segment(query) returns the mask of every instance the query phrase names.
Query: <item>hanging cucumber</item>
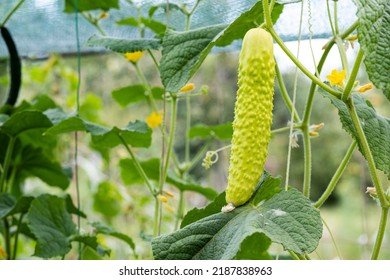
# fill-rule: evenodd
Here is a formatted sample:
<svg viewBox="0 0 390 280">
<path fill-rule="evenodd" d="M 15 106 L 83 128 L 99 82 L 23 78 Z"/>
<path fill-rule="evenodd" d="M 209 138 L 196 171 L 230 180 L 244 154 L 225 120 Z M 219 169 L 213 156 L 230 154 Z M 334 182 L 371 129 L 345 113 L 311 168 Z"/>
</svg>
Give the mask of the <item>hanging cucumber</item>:
<svg viewBox="0 0 390 280">
<path fill-rule="evenodd" d="M 267 156 L 267 151 L 271 133 L 273 103 L 275 68 L 275 64 L 273 52 L 273 40 L 271 35 L 263 29 L 259 28 L 253 28 L 248 31 L 244 37 L 239 60 L 239 68 L 237 97 L 235 107 L 235 115 L 233 123 L 233 134 L 229 168 L 228 185 L 226 191 L 226 200 L 227 204 L 221 211 L 228 212 L 241 205 L 247 202 L 252 195 L 258 182 L 263 172 L 264 166 Z"/>
<path fill-rule="evenodd" d="M 21 62 L 14 42 L 10 33 L 6 27 L 2 26 L 1 29 L 1 35 L 5 42 L 8 49 L 10 60 L 10 85 L 9 92 L 6 104 L 13 106 L 16 102 L 18 97 L 21 84 Z"/>
</svg>

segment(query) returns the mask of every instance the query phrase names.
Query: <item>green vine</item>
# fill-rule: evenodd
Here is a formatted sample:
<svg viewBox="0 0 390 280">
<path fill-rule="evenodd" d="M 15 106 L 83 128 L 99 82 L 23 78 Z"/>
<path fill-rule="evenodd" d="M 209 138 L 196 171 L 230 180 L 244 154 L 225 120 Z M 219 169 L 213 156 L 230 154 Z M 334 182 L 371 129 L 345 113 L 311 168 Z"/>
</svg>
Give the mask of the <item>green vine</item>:
<svg viewBox="0 0 390 280">
<path fill-rule="evenodd" d="M 348 149 L 348 150 L 346 154 L 335 173 L 326 189 L 321 196 L 314 205 L 317 208 L 321 207 L 323 204 L 331 194 L 336 186 L 336 185 L 340 179 L 346 168 L 348 163 L 350 160 L 354 151 L 355 151 L 357 144 L 356 140 L 355 142 L 354 140 Z"/>
<path fill-rule="evenodd" d="M 19 8 L 24 2 L 26 0 L 20 0 L 6 16 L 1 23 L 0 26 L 5 26 L 5 25 L 11 17 Z"/>
<path fill-rule="evenodd" d="M 8 144 L 4 162 L 3 165 L 3 172 L 1 173 L 0 182 L 0 193 L 6 192 L 7 190 L 6 182 L 9 171 L 10 166 L 12 161 L 12 155 L 13 153 L 16 140 L 16 137 L 11 137 Z"/>
</svg>

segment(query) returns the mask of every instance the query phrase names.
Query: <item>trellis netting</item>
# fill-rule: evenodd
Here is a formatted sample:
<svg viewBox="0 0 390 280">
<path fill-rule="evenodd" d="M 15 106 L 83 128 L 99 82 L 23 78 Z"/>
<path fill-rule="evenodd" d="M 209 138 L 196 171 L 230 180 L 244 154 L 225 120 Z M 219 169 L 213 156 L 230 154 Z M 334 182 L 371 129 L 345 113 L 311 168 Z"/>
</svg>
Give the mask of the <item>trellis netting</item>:
<svg viewBox="0 0 390 280">
<path fill-rule="evenodd" d="M 13 36 L 21 56 L 32 58 L 42 58 L 51 53 L 73 54 L 77 52 L 75 21 L 75 13 L 64 12 L 66 0 L 25 0 L 19 8 L 7 22 L 5 26 L 9 29 Z M 120 20 L 137 15 L 137 6 L 147 16 L 150 7 L 168 3 L 173 4 L 186 4 L 190 10 L 196 1 L 192 0 L 171 1 L 161 0 L 136 0 L 132 1 L 118 0 L 111 0 L 106 2 L 115 3 L 116 7 L 108 10 L 108 17 L 100 22 L 107 36 L 121 38 L 132 39 L 140 37 L 139 31 L 136 27 L 115 24 Z M 202 0 L 199 4 L 192 18 L 191 29 L 218 24 L 228 24 L 232 22 L 244 12 L 248 11 L 258 1 L 252 0 L 241 1 L 233 0 Z M 304 0 L 303 5 L 302 30 L 302 38 L 309 38 L 310 34 L 315 38 L 326 38 L 331 36 L 329 20 L 325 0 Z M 274 27 L 283 40 L 287 41 L 296 40 L 299 27 L 302 3 L 298 0 L 277 0 L 276 3 L 290 3 L 283 6 L 283 14 Z M 97 29 L 84 18 L 87 13 L 100 13 L 100 10 L 83 12 L 79 14 L 79 29 L 81 48 L 81 53 L 105 51 L 105 49 L 94 47 L 88 47 L 84 45 L 91 36 L 98 33 Z M 185 16 L 180 12 L 174 9 L 169 10 L 168 17 L 163 8 L 158 8 L 153 15 L 153 19 L 164 23 L 168 21 L 170 26 L 176 30 L 183 30 L 185 26 Z M 340 29 L 347 27 L 356 19 L 355 13 L 356 8 L 351 0 L 338 1 L 339 25 Z M 0 0 L 0 23 L 19 1 L 14 0 Z M 0 57 L 7 56 L 7 51 L 3 41 L 0 45 Z M 239 40 L 234 44 L 219 50 L 224 51 L 239 47 Z M 145 36 L 154 36 L 151 32 Z"/>
</svg>

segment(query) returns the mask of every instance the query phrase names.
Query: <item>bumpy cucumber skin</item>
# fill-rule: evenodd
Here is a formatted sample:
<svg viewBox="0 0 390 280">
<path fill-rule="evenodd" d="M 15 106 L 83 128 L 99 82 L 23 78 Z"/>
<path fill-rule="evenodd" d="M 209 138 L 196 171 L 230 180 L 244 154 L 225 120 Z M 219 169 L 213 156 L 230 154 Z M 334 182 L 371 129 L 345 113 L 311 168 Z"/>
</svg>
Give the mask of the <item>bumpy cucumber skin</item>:
<svg viewBox="0 0 390 280">
<path fill-rule="evenodd" d="M 275 64 L 273 50 L 273 40 L 271 35 L 263 29 L 259 28 L 253 28 L 248 31 L 244 37 L 239 60 L 238 88 L 235 106 L 235 114 L 233 124 L 233 133 L 229 167 L 228 184 L 226 191 L 226 202 L 231 206 L 236 207 L 245 203 L 250 199 L 263 172 L 265 163 L 268 153 L 268 145 L 270 140 L 271 132 L 274 88 L 275 68 Z"/>
</svg>

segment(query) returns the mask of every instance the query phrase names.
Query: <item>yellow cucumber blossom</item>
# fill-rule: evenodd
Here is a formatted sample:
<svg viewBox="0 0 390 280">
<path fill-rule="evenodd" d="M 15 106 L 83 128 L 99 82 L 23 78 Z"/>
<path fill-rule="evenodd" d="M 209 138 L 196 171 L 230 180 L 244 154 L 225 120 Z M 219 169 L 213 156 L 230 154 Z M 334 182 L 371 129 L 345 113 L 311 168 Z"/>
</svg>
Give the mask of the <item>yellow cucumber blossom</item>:
<svg viewBox="0 0 390 280">
<path fill-rule="evenodd" d="M 0 260 L 4 260 L 7 259 L 7 254 L 5 250 L 0 246 Z"/>
<path fill-rule="evenodd" d="M 187 92 L 191 91 L 195 89 L 195 85 L 193 83 L 189 83 L 187 84 L 180 89 L 179 92 Z"/>
<path fill-rule="evenodd" d="M 324 127 L 324 123 L 321 123 L 319 124 L 310 125 L 309 128 L 309 135 L 312 137 L 318 137 L 319 135 L 319 133 L 317 131 Z"/>
<path fill-rule="evenodd" d="M 357 92 L 362 93 L 367 91 L 373 88 L 373 84 L 371 83 L 367 83 L 369 84 L 366 84 L 362 86 L 358 89 L 357 88 Z"/>
<path fill-rule="evenodd" d="M 162 195 L 158 195 L 158 198 L 161 202 L 166 203 L 168 202 L 168 198 L 166 196 Z"/>
<path fill-rule="evenodd" d="M 166 210 L 171 213 L 174 214 L 175 212 L 174 208 L 172 206 L 168 205 L 165 204 L 164 206 L 165 210 Z"/>
<path fill-rule="evenodd" d="M 99 19 L 99 20 L 108 18 L 109 15 L 108 12 L 103 11 L 100 15 L 98 19 Z"/>
<path fill-rule="evenodd" d="M 350 41 L 354 41 L 358 39 L 358 36 L 356 35 L 352 35 L 346 38 L 346 39 Z"/>
<path fill-rule="evenodd" d="M 163 193 L 167 196 L 171 198 L 174 198 L 174 194 L 168 191 L 165 191 L 164 189 Z"/>
<path fill-rule="evenodd" d="M 343 70 L 339 72 L 335 69 L 333 69 L 330 75 L 327 75 L 326 78 L 330 81 L 330 85 L 332 86 L 336 85 L 339 86 L 343 86 L 346 74 L 346 70 Z"/>
<path fill-rule="evenodd" d="M 135 51 L 137 52 L 131 52 L 125 53 L 123 54 L 126 59 L 131 62 L 135 63 L 142 57 L 144 52 L 140 51 Z"/>
<path fill-rule="evenodd" d="M 149 127 L 152 128 L 158 127 L 161 124 L 163 116 L 162 112 L 152 112 L 146 119 L 146 121 Z"/>
<path fill-rule="evenodd" d="M 375 199 L 379 197 L 378 196 L 377 191 L 375 187 L 367 187 L 366 189 L 366 193 L 368 193 L 371 197 Z"/>
</svg>

